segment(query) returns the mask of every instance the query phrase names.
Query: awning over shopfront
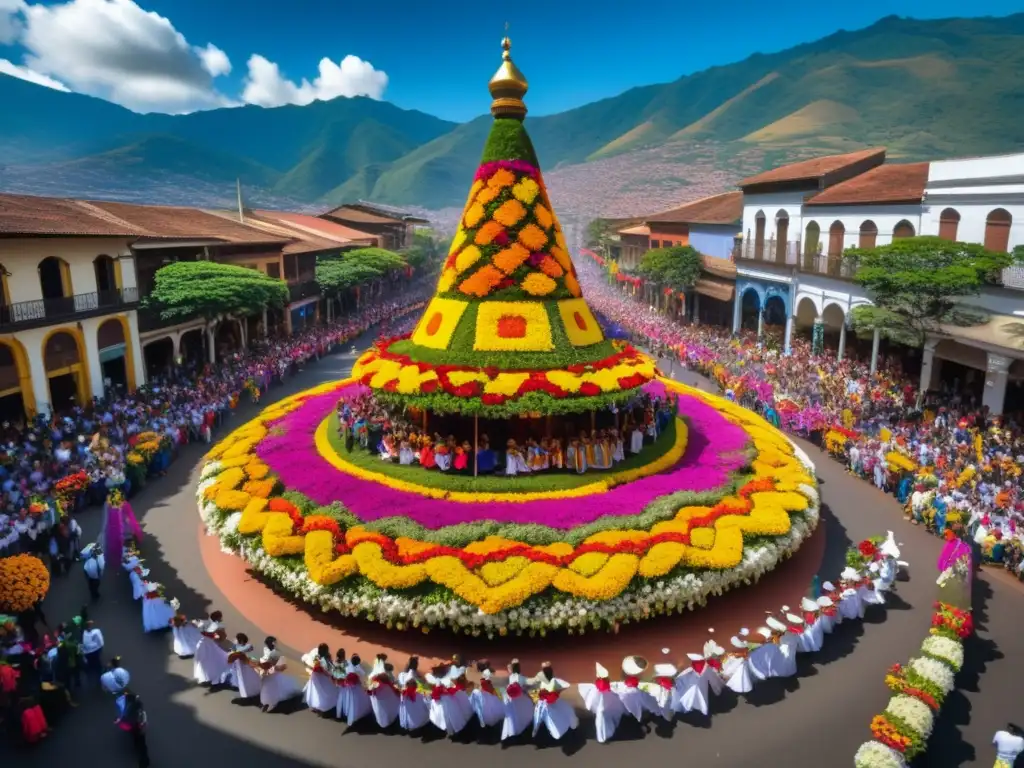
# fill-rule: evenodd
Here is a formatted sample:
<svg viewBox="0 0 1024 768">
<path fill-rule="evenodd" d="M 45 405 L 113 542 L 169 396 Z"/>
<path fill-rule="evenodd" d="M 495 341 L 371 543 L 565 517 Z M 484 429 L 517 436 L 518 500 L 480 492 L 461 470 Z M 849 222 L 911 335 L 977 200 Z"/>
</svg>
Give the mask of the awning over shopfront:
<svg viewBox="0 0 1024 768">
<path fill-rule="evenodd" d="M 695 286 L 696 292 L 714 299 L 725 302 L 732 301 L 735 289 L 735 284 L 723 280 L 719 280 L 711 278 L 699 278 Z"/>
</svg>

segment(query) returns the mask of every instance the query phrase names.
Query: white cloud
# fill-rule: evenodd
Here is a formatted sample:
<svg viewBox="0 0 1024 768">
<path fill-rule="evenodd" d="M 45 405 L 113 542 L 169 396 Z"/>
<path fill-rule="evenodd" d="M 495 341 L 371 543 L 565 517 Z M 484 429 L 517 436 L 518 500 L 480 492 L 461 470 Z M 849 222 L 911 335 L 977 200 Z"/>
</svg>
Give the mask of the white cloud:
<svg viewBox="0 0 1024 768">
<path fill-rule="evenodd" d="M 62 83 L 52 78 L 34 71 L 27 67 L 17 65 L 6 59 L 0 59 L 0 73 L 18 78 L 33 83 L 57 90 L 67 92 L 71 91 L 68 87 Z"/>
<path fill-rule="evenodd" d="M 311 83 L 304 78 L 299 85 L 283 76 L 277 64 L 258 54 L 250 56 L 242 98 L 245 102 L 267 107 L 289 104 L 306 105 L 315 100 L 327 100 L 342 96 L 367 96 L 374 99 L 381 99 L 388 83 L 388 77 L 385 72 L 375 69 L 371 63 L 353 55 L 347 55 L 337 64 L 327 57 L 322 58 L 318 67 L 319 75 Z"/>
<path fill-rule="evenodd" d="M 0 45 L 9 45 L 14 43 L 20 35 L 22 29 L 22 25 L 19 15 L 24 6 L 23 0 L 0 0 Z"/>
<path fill-rule="evenodd" d="M 25 26 L 20 42 L 28 52 L 24 63 L 35 71 L 61 80 L 77 91 L 102 97 L 139 111 L 183 112 L 224 105 L 228 101 L 213 88 L 211 69 L 230 64 L 220 50 L 209 46 L 199 54 L 164 16 L 143 10 L 132 0 L 72 0 L 58 5 L 29 5 L 24 8 Z"/>
<path fill-rule="evenodd" d="M 232 68 L 231 62 L 225 52 L 210 42 L 205 48 L 196 48 L 195 51 L 199 57 L 204 68 L 213 77 L 230 74 Z"/>
</svg>

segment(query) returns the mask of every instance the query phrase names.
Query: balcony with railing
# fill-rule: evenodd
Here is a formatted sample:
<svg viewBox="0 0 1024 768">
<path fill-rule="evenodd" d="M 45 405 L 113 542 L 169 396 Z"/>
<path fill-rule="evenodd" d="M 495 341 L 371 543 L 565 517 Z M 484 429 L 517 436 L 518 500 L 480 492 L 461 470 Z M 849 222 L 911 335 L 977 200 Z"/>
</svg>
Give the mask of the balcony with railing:
<svg viewBox="0 0 1024 768">
<path fill-rule="evenodd" d="M 745 241 L 739 244 L 734 252 L 735 260 L 739 260 L 772 264 L 779 266 L 797 266 L 800 254 L 800 243 L 795 241 L 778 241 L 774 239 L 763 241 Z"/>
<path fill-rule="evenodd" d="M 0 306 L 0 332 L 5 332 L 49 325 L 69 320 L 78 320 L 122 310 L 135 308 L 138 304 L 138 288 L 128 288 L 107 290 L 64 297 L 26 301 Z"/>
<path fill-rule="evenodd" d="M 856 271 L 855 265 L 849 260 L 840 255 L 818 254 L 803 254 L 799 267 L 801 272 L 820 275 L 843 280 L 852 280 Z"/>
<path fill-rule="evenodd" d="M 1024 291 L 1024 266 L 1011 266 L 1003 269 L 1001 281 L 1004 287 Z"/>
</svg>

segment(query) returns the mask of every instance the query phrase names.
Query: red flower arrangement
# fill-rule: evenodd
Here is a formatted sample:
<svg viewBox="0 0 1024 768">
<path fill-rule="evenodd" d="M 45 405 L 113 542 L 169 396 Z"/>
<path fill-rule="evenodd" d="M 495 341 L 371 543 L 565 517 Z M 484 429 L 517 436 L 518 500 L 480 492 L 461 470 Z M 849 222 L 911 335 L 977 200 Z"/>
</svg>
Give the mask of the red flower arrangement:
<svg viewBox="0 0 1024 768">
<path fill-rule="evenodd" d="M 862 540 L 857 546 L 858 551 L 864 558 L 873 559 L 876 557 L 878 550 L 874 543 L 869 540 Z"/>
<path fill-rule="evenodd" d="M 968 610 L 960 609 L 950 604 L 942 602 L 934 603 L 935 610 L 931 623 L 932 628 L 931 634 L 944 635 L 953 639 L 964 640 L 973 634 L 974 630 L 972 613 Z"/>
<path fill-rule="evenodd" d="M 72 496 L 84 491 L 88 486 L 90 482 L 88 474 L 82 470 L 64 477 L 55 484 L 55 492 L 59 495 Z"/>
</svg>

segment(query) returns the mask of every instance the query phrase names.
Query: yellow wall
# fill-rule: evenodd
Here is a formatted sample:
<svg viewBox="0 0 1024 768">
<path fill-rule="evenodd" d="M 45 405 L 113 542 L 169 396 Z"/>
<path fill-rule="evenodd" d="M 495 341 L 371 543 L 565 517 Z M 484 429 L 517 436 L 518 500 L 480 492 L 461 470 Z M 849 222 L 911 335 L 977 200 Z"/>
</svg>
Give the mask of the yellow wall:
<svg viewBox="0 0 1024 768">
<path fill-rule="evenodd" d="M 39 262 L 53 255 L 68 264 L 66 273 L 75 294 L 94 293 L 97 289 L 95 277 L 94 260 L 98 255 L 105 254 L 113 258 L 123 255 L 130 255 L 129 240 L 125 238 L 21 238 L 0 240 L 0 263 L 8 274 L 5 278 L 10 303 L 38 300 L 43 297 L 38 270 Z M 134 260 L 127 258 L 118 264 L 123 287 L 136 286 Z"/>
</svg>

